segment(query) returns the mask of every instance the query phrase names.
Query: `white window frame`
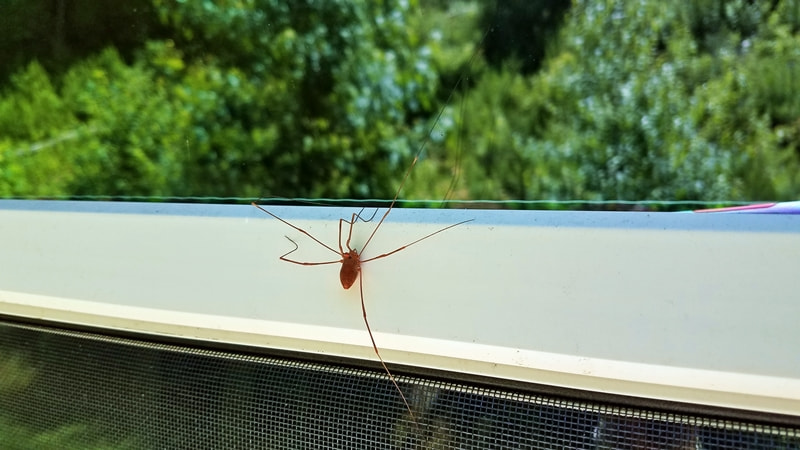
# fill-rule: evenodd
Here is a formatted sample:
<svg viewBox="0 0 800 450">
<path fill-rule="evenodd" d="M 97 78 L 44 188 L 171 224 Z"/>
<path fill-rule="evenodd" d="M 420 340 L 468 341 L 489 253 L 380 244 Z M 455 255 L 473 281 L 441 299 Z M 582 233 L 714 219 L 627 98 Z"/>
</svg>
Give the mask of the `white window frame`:
<svg viewBox="0 0 800 450">
<path fill-rule="evenodd" d="M 363 265 L 366 306 L 374 336 L 387 363 L 522 382 L 647 398 L 800 416 L 800 289 L 800 216 L 727 214 L 633 213 L 395 209 L 377 233 L 364 257 L 381 254 L 455 222 L 475 219 L 385 258 Z M 1 200 L 0 205 L 0 315 L 160 336 L 367 360 L 376 359 L 361 317 L 358 283 L 347 292 L 338 283 L 338 264 L 306 267 L 280 261 L 278 257 L 294 247 L 284 236 L 290 236 L 300 247 L 291 257 L 311 261 L 335 260 L 338 256 L 252 206 Z M 335 248 L 340 217 L 351 218 L 352 208 L 266 206 Z M 352 242 L 359 248 L 375 222 L 356 225 Z"/>
</svg>

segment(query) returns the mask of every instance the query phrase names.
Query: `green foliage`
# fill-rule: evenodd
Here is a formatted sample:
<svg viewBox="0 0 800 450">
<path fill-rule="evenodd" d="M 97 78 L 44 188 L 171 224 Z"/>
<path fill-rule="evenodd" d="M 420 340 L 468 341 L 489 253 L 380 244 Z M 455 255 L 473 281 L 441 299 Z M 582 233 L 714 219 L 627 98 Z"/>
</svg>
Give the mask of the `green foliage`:
<svg viewBox="0 0 800 450">
<path fill-rule="evenodd" d="M 47 74 L 39 64 L 35 62 L 29 65 L 27 69 L 16 74 L 11 78 L 11 82 L 0 99 L 0 195 L 6 196 L 23 195 L 47 196 L 62 192 L 70 183 L 72 176 L 64 167 L 70 167 L 70 162 L 63 152 L 64 146 L 58 137 L 50 134 L 51 130 L 60 130 L 72 128 L 76 122 L 69 112 L 68 108 L 55 90 Z M 49 153 L 46 157 L 39 157 L 46 148 Z"/>
<path fill-rule="evenodd" d="M 406 31 L 405 17 L 415 5 L 404 1 L 358 4 L 347 2 L 295 2 L 292 8 L 275 0 L 228 3 L 154 1 L 159 16 L 177 32 L 174 41 L 152 41 L 138 53 L 137 63 L 127 66 L 112 48 L 83 61 L 64 74 L 60 90 L 52 87 L 35 64 L 29 70 L 44 80 L 14 82 L 23 92 L 10 94 L 5 118 L 13 123 L 19 97 L 29 96 L 26 108 L 47 117 L 35 120 L 38 134 L 2 133 L 4 158 L 15 157 L 0 177 L 4 195 L 154 195 L 259 196 L 265 195 L 349 197 L 390 196 L 411 157 L 421 129 L 411 118 L 434 110 L 433 91 L 436 80 L 420 37 Z M 64 180 L 36 190 L 12 173 L 57 158 L 59 167 L 71 167 Z M 57 139 L 65 134 L 74 137 L 35 155 L 21 154 L 16 148 L 41 139 Z M 61 123 L 54 123 L 56 108 L 46 102 L 59 103 Z"/>
<path fill-rule="evenodd" d="M 569 6 L 548 1 L 500 3 L 472 0 L 455 2 L 386 0 L 381 2 L 303 1 L 252 0 L 232 2 L 150 0 L 139 17 L 126 10 L 107 19 L 137 17 L 137 30 L 127 42 L 145 42 L 129 53 L 110 46 L 57 71 L 50 60 L 29 62 L 11 75 L 0 96 L 0 195 L 37 197 L 83 195 L 392 198 L 415 153 L 424 150 L 401 195 L 417 199 L 464 198 L 511 200 L 796 200 L 800 187 L 800 12 L 798 0 L 725 1 L 706 0 L 684 4 L 654 1 L 575 1 Z M 10 2 L 10 9 L 23 21 L 48 9 L 43 2 Z M 66 21 L 88 27 L 104 18 L 102 8 L 86 8 Z M 15 43 L 30 38 L 30 30 L 6 24 Z M 481 51 L 475 51 L 488 23 L 495 24 Z M 535 34 L 527 37 L 515 24 L 532 24 Z M 63 45 L 74 31 L 68 28 L 60 38 Z M 120 42 L 118 32 L 106 40 Z M 10 52 L 8 60 L 24 61 Z"/>
<path fill-rule="evenodd" d="M 486 76 L 469 94 L 465 146 L 476 159 L 469 168 L 470 196 L 478 198 L 626 200 L 747 200 L 796 198 L 798 190 L 797 109 L 797 82 L 793 76 L 797 36 L 769 21 L 780 20 L 783 3 L 770 13 L 762 3 L 758 8 L 726 6 L 727 22 L 714 24 L 719 46 L 713 54 L 703 50 L 692 35 L 697 6 L 642 0 L 634 2 L 575 2 L 543 71 L 523 81 L 510 75 Z M 766 19 L 763 27 L 752 28 L 757 19 Z M 783 54 L 765 49 L 783 48 Z M 728 22 L 742 29 L 726 28 Z M 749 41 L 740 37 L 746 30 Z M 493 124 L 479 129 L 482 123 Z"/>
<path fill-rule="evenodd" d="M 431 108 L 435 78 L 419 37 L 405 30 L 406 18 L 414 4 L 401 1 L 354 3 L 347 1 L 295 2 L 290 9 L 284 2 L 262 1 L 227 3 L 156 1 L 162 17 L 181 33 L 175 47 L 182 49 L 186 68 L 173 74 L 163 73 L 170 83 L 181 85 L 183 101 L 194 102 L 196 97 L 212 99 L 206 107 L 194 109 L 197 132 L 187 143 L 193 155 L 187 179 L 205 182 L 202 187 L 192 187 L 186 192 L 193 195 L 218 195 L 226 193 L 250 196 L 262 195 L 355 197 L 390 196 L 404 166 L 410 161 L 413 145 L 407 115 L 420 114 Z"/>
<path fill-rule="evenodd" d="M 81 171 L 70 187 L 76 195 L 89 195 L 99 193 L 118 195 L 135 192 L 139 195 L 165 195 L 180 187 L 171 180 L 181 180 L 183 156 L 175 151 L 184 141 L 182 132 L 188 125 L 180 120 L 180 105 L 172 101 L 165 87 L 154 79 L 153 70 L 139 65 L 127 66 L 113 49 L 109 49 L 69 71 L 63 81 L 63 96 L 77 116 L 81 117 L 92 133 L 80 142 L 80 148 L 73 149 L 74 167 Z"/>
<path fill-rule="evenodd" d="M 164 89 L 155 84 L 149 71 L 140 67 L 126 65 L 112 48 L 76 66 L 64 75 L 62 92 L 54 88 L 47 75 L 37 63 L 32 63 L 27 70 L 12 79 L 15 90 L 0 100 L 0 135 L 5 136 L 0 153 L 0 191 L 5 195 L 34 195 L 38 196 L 103 194 L 118 195 L 133 193 L 140 195 L 166 194 L 175 188 L 169 182 L 179 177 L 180 167 L 174 157 L 177 153 L 160 151 L 167 146 L 182 142 L 181 135 L 176 135 L 170 123 L 177 114 L 165 95 Z"/>
<path fill-rule="evenodd" d="M 734 181 L 729 176 L 731 169 L 729 155 L 715 143 L 700 139 L 698 125 L 684 116 L 692 102 L 692 87 L 682 83 L 680 75 L 696 54 L 678 9 L 663 2 L 639 1 L 621 4 L 612 2 L 576 3 L 563 31 L 563 54 L 569 57 L 563 65 L 552 65 L 542 79 L 566 93 L 564 101 L 558 105 L 557 118 L 569 132 L 553 138 L 560 146 L 568 148 L 583 180 L 584 198 L 596 200 L 609 199 L 640 199 L 669 200 L 730 198 Z"/>
</svg>

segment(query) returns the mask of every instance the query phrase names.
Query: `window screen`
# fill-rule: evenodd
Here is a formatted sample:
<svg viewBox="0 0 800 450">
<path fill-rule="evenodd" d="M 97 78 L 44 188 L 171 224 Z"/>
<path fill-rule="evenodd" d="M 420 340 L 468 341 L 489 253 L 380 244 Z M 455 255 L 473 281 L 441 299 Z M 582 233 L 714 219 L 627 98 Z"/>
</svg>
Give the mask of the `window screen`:
<svg viewBox="0 0 800 450">
<path fill-rule="evenodd" d="M 143 448 L 147 449 L 220 448 L 309 448 L 372 449 L 376 448 L 465 449 L 539 448 L 544 449 L 800 449 L 800 429 L 788 427 L 615 406 L 399 374 L 397 378 L 415 412 L 416 422 L 411 419 L 392 384 L 381 370 L 189 347 L 0 321 L 0 448 Z"/>
</svg>

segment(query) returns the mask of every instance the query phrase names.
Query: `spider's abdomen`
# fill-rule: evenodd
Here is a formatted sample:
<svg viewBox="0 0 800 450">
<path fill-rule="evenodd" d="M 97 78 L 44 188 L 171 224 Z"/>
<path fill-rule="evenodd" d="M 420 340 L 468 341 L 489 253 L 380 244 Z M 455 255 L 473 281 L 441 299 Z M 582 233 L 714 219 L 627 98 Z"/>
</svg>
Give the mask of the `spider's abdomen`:
<svg viewBox="0 0 800 450">
<path fill-rule="evenodd" d="M 349 252 L 343 254 L 342 265 L 340 272 L 340 280 L 344 289 L 349 289 L 354 283 L 359 276 L 360 268 L 360 260 L 359 255 L 356 250 L 350 250 Z"/>
</svg>

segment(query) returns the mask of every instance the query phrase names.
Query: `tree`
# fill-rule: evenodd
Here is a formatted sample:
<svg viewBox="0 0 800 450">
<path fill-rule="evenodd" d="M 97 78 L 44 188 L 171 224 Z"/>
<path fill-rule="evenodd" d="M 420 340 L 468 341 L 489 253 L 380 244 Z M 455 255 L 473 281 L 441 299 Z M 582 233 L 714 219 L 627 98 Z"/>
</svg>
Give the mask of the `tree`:
<svg viewBox="0 0 800 450">
<path fill-rule="evenodd" d="M 153 9 L 173 38 L 151 40 L 134 54 L 134 62 L 128 65 L 116 50 L 108 49 L 71 66 L 54 84 L 44 72 L 46 88 L 28 92 L 25 107 L 40 115 L 36 132 L 5 134 L 4 149 L 32 147 L 46 149 L 26 156 L 23 165 L 49 165 L 74 168 L 61 182 L 48 184 L 47 189 L 33 189 L 19 184 L 6 188 L 7 195 L 160 195 L 182 196 L 391 197 L 418 144 L 427 118 L 436 107 L 433 97 L 437 81 L 422 37 L 407 29 L 407 20 L 417 3 L 397 0 L 359 3 L 344 1 L 286 3 L 269 0 L 237 2 L 177 2 L 153 0 Z M 61 122 L 50 120 L 54 109 L 37 107 L 46 98 L 59 105 Z M 7 120 L 13 121 L 17 99 L 8 103 Z M 34 62 L 26 71 L 40 72 Z M 56 140 L 59 146 L 41 145 Z"/>
<path fill-rule="evenodd" d="M 756 200 L 795 198 L 799 184 L 796 136 L 797 106 L 797 86 L 791 67 L 797 43 L 785 10 L 788 2 L 762 2 L 732 10 L 729 22 L 743 29 L 717 28 L 715 42 L 698 45 L 697 6 L 641 0 L 635 2 L 575 1 L 540 73 L 520 79 L 509 65 L 498 75 L 484 76 L 468 98 L 468 110 L 479 118 L 466 118 L 467 144 L 476 161 L 468 169 L 474 198 L 489 195 L 502 199 L 664 200 Z M 479 130 L 481 122 L 494 124 L 490 130 Z"/>
<path fill-rule="evenodd" d="M 182 101 L 195 102 L 200 98 L 210 98 L 202 108 L 194 108 L 194 133 L 186 137 L 193 160 L 187 163 L 189 186 L 185 192 L 194 195 L 218 195 L 222 192 L 248 196 L 277 195 L 292 197 L 391 197 L 404 167 L 410 162 L 417 131 L 409 117 L 424 115 L 430 109 L 436 80 L 420 37 L 408 32 L 405 21 L 415 3 L 396 1 L 356 3 L 344 0 L 323 2 L 305 1 L 292 3 L 291 9 L 286 3 L 264 0 L 214 5 L 208 3 L 156 1 L 161 17 L 178 31 L 173 58 L 183 61 L 179 70 L 162 70 L 159 76 L 182 87 Z"/>
</svg>

